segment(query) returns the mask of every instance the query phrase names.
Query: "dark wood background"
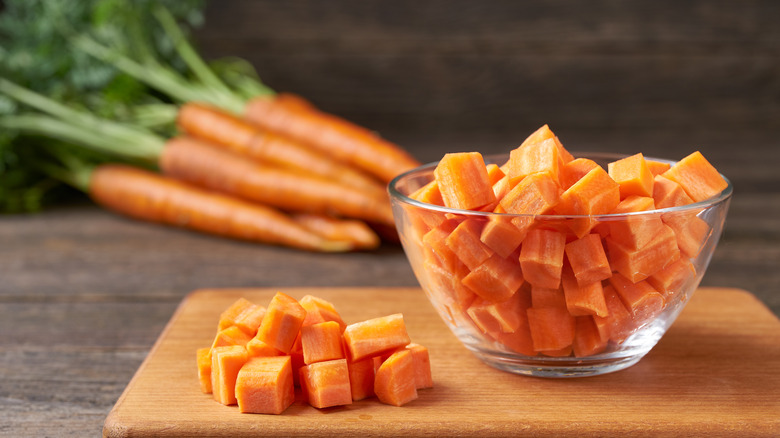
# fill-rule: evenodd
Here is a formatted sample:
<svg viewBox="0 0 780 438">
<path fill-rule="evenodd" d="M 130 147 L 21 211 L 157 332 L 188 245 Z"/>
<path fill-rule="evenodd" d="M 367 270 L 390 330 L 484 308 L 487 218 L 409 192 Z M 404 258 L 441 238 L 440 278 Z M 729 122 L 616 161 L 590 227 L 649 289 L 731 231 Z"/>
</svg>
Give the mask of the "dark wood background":
<svg viewBox="0 0 780 438">
<path fill-rule="evenodd" d="M 202 49 L 212 58 L 234 55 L 250 59 L 270 88 L 302 94 L 322 108 L 372 128 L 411 151 L 421 161 L 434 161 L 447 151 L 476 150 L 486 153 L 508 151 L 542 123 L 548 123 L 571 151 L 595 150 L 634 153 L 677 159 L 699 148 L 734 184 L 735 190 L 725 232 L 702 284 L 747 289 L 780 315 L 780 48 L 780 3 L 773 1 L 590 1 L 314 1 L 214 0 L 208 8 L 205 26 L 195 34 Z M 0 217 L 0 436 L 93 436 L 100 433 L 103 420 L 182 298 L 191 290 L 204 287 L 371 286 L 411 286 L 417 284 L 400 247 L 389 245 L 370 253 L 323 255 L 225 240 L 126 220 L 82 202 L 34 215 Z"/>
</svg>

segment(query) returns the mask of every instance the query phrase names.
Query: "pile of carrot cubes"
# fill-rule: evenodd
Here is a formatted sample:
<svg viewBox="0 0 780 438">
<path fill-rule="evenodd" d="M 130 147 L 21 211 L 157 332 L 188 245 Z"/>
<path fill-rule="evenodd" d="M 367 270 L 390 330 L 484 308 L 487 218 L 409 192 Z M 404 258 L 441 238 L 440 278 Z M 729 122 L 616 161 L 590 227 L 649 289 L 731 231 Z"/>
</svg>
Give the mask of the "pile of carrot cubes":
<svg viewBox="0 0 780 438">
<path fill-rule="evenodd" d="M 610 345 L 619 345 L 633 332 L 655 318 L 696 275 L 693 261 L 713 231 L 709 223 L 697 216 L 702 208 L 635 215 L 628 214 L 690 204 L 716 196 L 729 184 L 698 151 L 674 164 L 648 160 L 640 153 L 609 163 L 606 169 L 590 159 L 572 157 L 546 124 L 513 150 L 504 165 L 485 164 L 481 153 L 471 152 L 446 154 L 434 170 L 435 179 L 409 196 L 421 202 L 465 210 L 515 214 L 524 216 L 456 214 L 410 207 L 408 229 L 404 231 L 422 252 L 424 280 L 453 326 L 468 324 L 506 349 L 528 356 L 585 357 L 608 351 Z M 594 215 L 627 214 L 608 219 Z M 557 218 L 539 215 L 570 215 Z"/>
<path fill-rule="evenodd" d="M 433 386 L 427 347 L 411 342 L 402 315 L 394 314 L 347 325 L 331 303 L 315 296 L 307 295 L 298 300 L 278 291 L 266 308 L 241 298 L 221 313 L 213 346 L 197 349 L 197 365 L 201 389 L 205 393 L 212 393 L 215 400 L 224 405 L 237 404 L 241 413 L 281 414 L 296 400 L 296 387 L 312 407 L 320 408 L 347 405 L 355 401 L 375 396 L 383 403 L 400 406 L 418 398 L 417 390 Z"/>
</svg>

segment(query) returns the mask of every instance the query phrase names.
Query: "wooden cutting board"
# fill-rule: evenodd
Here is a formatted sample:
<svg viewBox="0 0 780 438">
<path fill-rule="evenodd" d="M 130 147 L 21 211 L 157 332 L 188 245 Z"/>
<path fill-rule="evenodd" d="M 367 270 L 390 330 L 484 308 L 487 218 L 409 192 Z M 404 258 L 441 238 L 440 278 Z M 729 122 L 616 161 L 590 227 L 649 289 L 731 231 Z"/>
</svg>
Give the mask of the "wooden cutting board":
<svg viewBox="0 0 780 438">
<path fill-rule="evenodd" d="M 280 416 L 240 414 L 235 406 L 224 407 L 200 391 L 196 374 L 195 349 L 211 344 L 220 311 L 242 296 L 264 306 L 279 289 L 216 289 L 195 291 L 186 297 L 105 421 L 104 436 L 422 436 L 597 436 L 611 435 L 696 436 L 780 436 L 780 321 L 750 293 L 733 289 L 701 288 L 656 348 L 637 364 L 625 370 L 601 376 L 558 380 L 514 375 L 491 368 L 477 359 L 456 340 L 418 288 L 289 289 L 280 290 L 298 299 L 310 293 L 333 302 L 348 323 L 402 311 L 412 340 L 429 347 L 435 388 L 420 391 L 418 399 L 402 407 L 388 406 L 370 398 L 348 406 L 318 410 L 298 400 Z"/>
</svg>

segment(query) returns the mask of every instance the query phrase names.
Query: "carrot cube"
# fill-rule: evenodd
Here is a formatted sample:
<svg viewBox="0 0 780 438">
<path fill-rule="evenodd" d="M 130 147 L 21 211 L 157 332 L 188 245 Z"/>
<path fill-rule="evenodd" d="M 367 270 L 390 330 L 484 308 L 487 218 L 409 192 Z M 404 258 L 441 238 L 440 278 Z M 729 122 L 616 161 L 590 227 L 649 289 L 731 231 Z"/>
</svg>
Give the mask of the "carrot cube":
<svg viewBox="0 0 780 438">
<path fill-rule="evenodd" d="M 304 325 L 301 329 L 300 336 L 304 360 L 304 363 L 308 365 L 312 363 L 344 358 L 344 354 L 342 346 L 341 330 L 339 325 L 335 320 L 309 325 Z"/>
<path fill-rule="evenodd" d="M 444 206 L 444 202 L 436 180 L 433 180 L 411 194 L 410 193 L 409 198 L 425 203 L 435 205 Z"/>
<path fill-rule="evenodd" d="M 637 154 L 608 163 L 608 172 L 612 179 L 619 184 L 621 199 L 631 196 L 651 197 L 653 193 L 653 185 L 654 181 L 653 176 L 642 154 Z"/>
<path fill-rule="evenodd" d="M 457 227 L 457 222 L 453 220 L 447 220 L 429 231 L 423 237 L 423 246 L 436 260 L 440 266 L 451 272 L 456 272 L 462 263 L 454 251 L 447 246 L 446 241 L 448 236 Z"/>
<path fill-rule="evenodd" d="M 520 322 L 516 330 L 510 333 L 498 333 L 496 340 L 506 348 L 517 353 L 529 356 L 534 356 L 537 354 L 534 348 L 528 321 L 527 310 L 530 306 L 530 301 L 527 295 L 521 302 L 525 303 L 518 314 Z"/>
<path fill-rule="evenodd" d="M 533 342 L 534 350 L 540 352 L 560 350 L 570 347 L 573 343 L 575 331 L 575 318 L 564 308 L 548 307 L 538 308 L 532 307 L 526 310 L 528 318 L 531 337 Z"/>
<path fill-rule="evenodd" d="M 680 184 L 687 194 L 696 202 L 702 201 L 713 197 L 728 187 L 728 183 L 720 174 L 706 159 L 698 150 L 679 161 L 667 171 L 662 174 L 665 177 Z"/>
<path fill-rule="evenodd" d="M 575 336 L 572 347 L 575 357 L 586 357 L 598 354 L 604 351 L 608 343 L 606 339 L 602 339 L 598 329 L 592 317 L 588 316 L 578 316 L 575 322 Z"/>
<path fill-rule="evenodd" d="M 233 325 L 234 325 L 241 315 L 257 306 L 248 300 L 242 297 L 237 300 L 221 313 L 218 324 L 218 329 L 221 330 Z"/>
<path fill-rule="evenodd" d="M 426 260 L 424 263 L 426 276 L 425 280 L 429 286 L 429 288 L 436 296 L 439 301 L 450 304 L 456 308 L 463 310 L 467 308 L 476 297 L 476 294 L 470 289 L 461 283 L 461 279 L 466 277 L 464 274 L 462 278 L 460 273 L 453 273 L 443 268 L 436 264 Z"/>
<path fill-rule="evenodd" d="M 415 343 L 411 343 L 405 347 L 405 349 L 411 351 L 414 364 L 415 376 L 415 385 L 417 389 L 433 388 L 433 383 L 429 353 L 427 347 Z"/>
<path fill-rule="evenodd" d="M 410 402 L 418 398 L 416 383 L 415 365 L 413 354 L 410 350 L 402 349 L 391 354 L 388 358 L 383 361 L 376 371 L 374 391 L 380 401 L 384 403 L 396 406 L 401 406 Z"/>
<path fill-rule="evenodd" d="M 251 336 L 236 326 L 232 325 L 224 329 L 218 331 L 212 344 L 212 348 L 223 346 L 239 345 L 244 346 L 251 340 Z"/>
<path fill-rule="evenodd" d="M 559 176 L 561 186 L 565 191 L 594 168 L 599 166 L 595 161 L 585 158 L 577 158 L 565 164 L 561 169 Z"/>
<path fill-rule="evenodd" d="M 298 333 L 306 316 L 306 310 L 293 298 L 281 292 L 277 292 L 267 307 L 266 314 L 258 330 L 257 337 L 267 344 L 285 353 L 290 353 Z"/>
<path fill-rule="evenodd" d="M 619 184 L 613 180 L 605 170 L 600 166 L 592 169 L 586 174 L 562 193 L 560 197 L 560 202 L 555 207 L 555 213 L 566 215 L 597 215 L 610 213 L 620 202 L 620 193 Z M 581 237 L 588 233 L 595 224 L 594 220 L 590 218 L 578 218 L 570 220 L 570 227 L 577 237 Z"/>
<path fill-rule="evenodd" d="M 299 368 L 301 387 L 308 400 L 309 404 L 317 408 L 324 408 L 351 404 L 353 400 L 350 384 L 349 372 L 346 358 L 314 363 Z"/>
<path fill-rule="evenodd" d="M 276 356 L 274 357 L 258 357 L 250 358 L 238 373 L 235 388 L 235 393 L 239 411 L 243 413 L 274 414 L 280 414 L 292 404 L 295 398 L 291 362 L 291 358 L 287 356 Z"/>
<path fill-rule="evenodd" d="M 196 351 L 197 367 L 200 386 L 203 393 L 208 394 L 212 392 L 211 375 L 212 358 L 211 357 L 211 348 L 205 347 L 206 348 L 201 348 Z"/>
<path fill-rule="evenodd" d="M 453 208 L 468 210 L 474 210 L 496 201 L 482 155 L 477 152 L 463 152 L 461 153 L 447 153 L 441 160 L 434 171 L 435 177 L 445 206 Z"/>
<path fill-rule="evenodd" d="M 522 294 L 517 294 L 504 302 L 496 303 L 488 302 L 484 300 L 477 300 L 468 308 L 467 313 L 479 330 L 497 339 L 499 333 L 511 333 L 517 330 L 522 322 L 521 315 L 529 305 L 518 297 Z"/>
<path fill-rule="evenodd" d="M 249 358 L 245 347 L 238 345 L 223 346 L 212 348 L 212 370 L 211 374 L 212 384 L 212 392 L 215 400 L 224 405 L 231 405 L 237 403 L 235 393 L 236 380 L 239 371 Z"/>
<path fill-rule="evenodd" d="M 632 315 L 635 321 L 639 324 L 652 319 L 662 311 L 665 305 L 665 301 L 662 295 L 645 280 L 634 283 L 619 273 L 615 273 L 610 279 L 610 284 L 612 285 L 626 307 Z"/>
<path fill-rule="evenodd" d="M 464 219 L 449 235 L 445 241 L 448 248 L 457 255 L 458 259 L 464 263 L 470 269 L 475 269 L 489 258 L 494 252 L 480 240 L 481 233 L 484 222 L 476 219 Z"/>
<path fill-rule="evenodd" d="M 247 342 L 246 347 L 249 356 L 254 357 L 262 357 L 279 356 L 285 354 L 280 351 L 264 342 L 256 337 Z"/>
<path fill-rule="evenodd" d="M 299 300 L 299 304 L 306 310 L 306 316 L 303 322 L 303 326 L 319 323 L 331 321 L 338 323 L 341 333 L 346 327 L 346 323 L 345 323 L 333 304 L 321 298 L 310 295 L 306 295 Z"/>
<path fill-rule="evenodd" d="M 500 302 L 509 299 L 522 285 L 524 281 L 521 271 L 521 267 L 518 261 L 504 258 L 496 254 L 472 270 L 462 279 L 462 283 L 479 296 L 484 299 L 491 302 Z"/>
<path fill-rule="evenodd" d="M 374 396 L 374 386 L 375 374 L 374 357 L 369 357 L 356 361 L 347 360 L 352 401 L 357 401 Z"/>
<path fill-rule="evenodd" d="M 564 255 L 566 236 L 561 232 L 543 229 L 534 229 L 529 231 L 521 247 L 519 259 L 524 279 L 534 286 L 550 288 L 559 288 Z"/>
<path fill-rule="evenodd" d="M 673 230 L 677 239 L 678 247 L 684 256 L 692 258 L 697 256 L 711 234 L 712 230 L 708 223 L 704 220 L 696 216 L 695 211 L 687 211 L 685 212 L 677 212 L 664 214 L 662 217 L 663 222 Z"/>
<path fill-rule="evenodd" d="M 549 288 L 534 286 L 532 286 L 530 295 L 531 299 L 531 306 L 536 308 L 551 307 L 566 308 L 565 294 L 561 288 Z"/>
<path fill-rule="evenodd" d="M 627 215 L 607 222 L 609 229 L 609 235 L 624 246 L 631 249 L 636 249 L 644 246 L 650 242 L 663 228 L 663 223 L 659 215 L 649 213 L 641 215 Z M 653 198 L 632 195 L 621 201 L 618 205 L 611 213 L 616 214 L 630 213 L 653 210 L 655 207 Z"/>
<path fill-rule="evenodd" d="M 587 234 L 581 238 L 570 242 L 565 245 L 565 255 L 571 267 L 578 284 L 583 285 L 590 284 L 597 281 L 605 280 L 611 276 L 611 269 L 599 234 Z"/>
<path fill-rule="evenodd" d="M 547 124 L 545 124 L 539 128 L 525 139 L 520 147 L 530 144 L 541 142 L 548 139 L 554 139 L 559 149 L 559 154 L 564 164 L 574 159 L 572 155 L 566 150 Z"/>
<path fill-rule="evenodd" d="M 480 235 L 480 240 L 489 248 L 502 257 L 509 257 L 520 245 L 526 234 L 526 231 L 517 228 L 512 221 L 508 217 L 496 216 L 491 216 L 483 228 Z"/>
<path fill-rule="evenodd" d="M 513 183 L 517 183 L 529 175 L 540 172 L 550 172 L 557 182 L 561 164 L 560 151 L 554 138 L 549 138 L 538 142 L 524 144 L 510 152 L 510 157 L 504 168 L 505 173 L 509 176 Z"/>
<path fill-rule="evenodd" d="M 579 285 L 570 268 L 565 267 L 562 276 L 562 282 L 566 307 L 571 315 L 576 316 L 594 315 L 605 316 L 608 314 L 601 281 L 595 281 L 591 283 L 583 285 Z"/>
<path fill-rule="evenodd" d="M 350 359 L 356 361 L 369 356 L 373 356 L 408 345 L 411 341 L 406 329 L 402 314 L 398 313 L 348 325 L 343 334 Z"/>
<path fill-rule="evenodd" d="M 694 202 L 682 188 L 679 184 L 661 175 L 656 175 L 654 181 L 655 181 L 654 186 L 653 196 L 656 208 L 660 209 L 686 205 Z"/>
<path fill-rule="evenodd" d="M 535 215 L 547 213 L 559 202 L 560 188 L 555 175 L 550 172 L 539 172 L 528 176 L 518 183 L 502 198 L 499 204 L 502 208 L 504 212 L 512 214 L 520 214 Z"/>
<path fill-rule="evenodd" d="M 659 175 L 670 169 L 671 165 L 670 163 L 647 159 L 645 159 L 648 168 L 653 176 Z"/>
<path fill-rule="evenodd" d="M 630 334 L 634 328 L 634 321 L 632 315 L 625 306 L 612 285 L 607 285 L 603 287 L 605 300 L 608 310 L 608 316 L 604 317 L 592 316 L 596 325 L 603 340 L 606 335 L 611 340 L 617 343 L 622 343 Z"/>
<path fill-rule="evenodd" d="M 682 289 L 684 285 L 694 278 L 696 272 L 695 268 L 691 262 L 685 259 L 679 259 L 647 278 L 647 282 L 651 284 L 654 288 L 663 294 L 667 302 Z"/>
<path fill-rule="evenodd" d="M 608 257 L 614 270 L 626 277 L 632 282 L 638 282 L 645 279 L 666 266 L 680 258 L 680 253 L 674 231 L 669 227 L 664 225 L 660 232 L 646 245 L 638 249 L 632 249 L 615 240 L 611 236 L 606 238 Z"/>
</svg>

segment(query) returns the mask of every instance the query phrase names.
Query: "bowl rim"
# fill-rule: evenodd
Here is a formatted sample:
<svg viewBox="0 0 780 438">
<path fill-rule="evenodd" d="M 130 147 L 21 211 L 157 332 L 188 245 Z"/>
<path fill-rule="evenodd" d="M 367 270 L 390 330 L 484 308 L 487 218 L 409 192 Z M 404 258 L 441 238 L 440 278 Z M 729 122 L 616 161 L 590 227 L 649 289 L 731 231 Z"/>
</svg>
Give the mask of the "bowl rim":
<svg viewBox="0 0 780 438">
<path fill-rule="evenodd" d="M 391 199 L 423 209 L 445 213 L 487 217 L 492 216 L 515 217 L 532 217 L 544 220 L 553 220 L 587 218 L 615 219 L 630 216 L 640 216 L 709 209 L 719 204 L 729 201 L 733 193 L 733 184 L 724 174 L 719 173 L 727 183 L 727 187 L 717 195 L 704 200 L 680 206 L 636 212 L 587 215 L 529 214 L 498 213 L 494 212 L 459 209 L 420 202 L 405 195 L 397 189 L 397 185 L 403 180 L 415 174 L 431 171 L 438 165 L 439 161 L 434 161 L 422 165 L 399 174 L 388 183 L 387 190 Z M 576 158 L 591 158 L 615 160 L 631 156 L 630 154 L 603 152 L 576 151 L 570 153 Z M 509 153 L 485 154 L 483 158 L 486 164 L 497 163 L 500 159 L 502 164 L 509 157 Z M 653 157 L 645 157 L 645 159 L 674 165 L 678 161 Z"/>
</svg>

